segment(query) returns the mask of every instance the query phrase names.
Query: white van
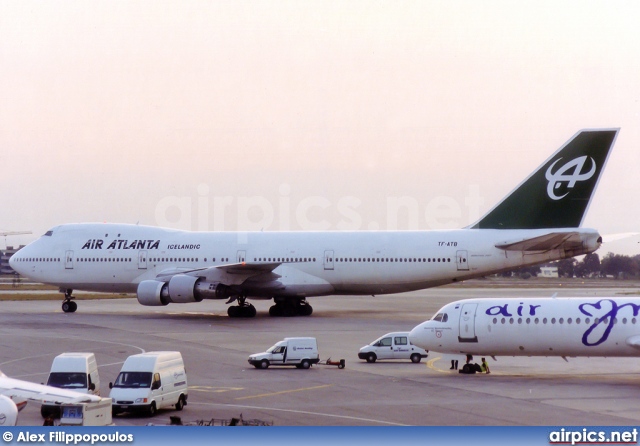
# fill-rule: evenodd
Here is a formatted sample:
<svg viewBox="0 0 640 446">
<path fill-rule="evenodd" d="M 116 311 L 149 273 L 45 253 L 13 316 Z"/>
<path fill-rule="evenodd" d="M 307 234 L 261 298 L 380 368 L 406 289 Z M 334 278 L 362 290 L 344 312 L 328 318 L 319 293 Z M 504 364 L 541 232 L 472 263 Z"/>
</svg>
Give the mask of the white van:
<svg viewBox="0 0 640 446">
<path fill-rule="evenodd" d="M 248 362 L 255 367 L 265 369 L 272 365 L 293 365 L 298 368 L 307 369 L 313 364 L 317 364 L 319 361 L 318 349 L 316 339 L 311 337 L 297 337 L 293 338 L 287 338 L 277 343 L 264 352 L 250 355 Z"/>
<path fill-rule="evenodd" d="M 129 356 L 124 363 L 115 382 L 108 384 L 111 390 L 110 397 L 113 401 L 112 412 L 115 416 L 122 412 L 145 412 L 150 416 L 155 415 L 158 409 L 173 408 L 180 411 L 187 404 L 188 394 L 187 377 L 181 353 L 173 351 L 161 351 L 159 352 L 149 352 Z"/>
<path fill-rule="evenodd" d="M 54 387 L 66 389 L 88 394 L 100 395 L 100 381 L 97 364 L 94 353 L 72 352 L 60 354 L 54 358 L 46 385 Z M 50 415 L 56 417 L 60 417 L 60 410 L 59 405 L 52 405 L 43 403 L 41 407 L 41 415 L 45 418 Z"/>
<path fill-rule="evenodd" d="M 363 347 L 359 350 L 358 357 L 370 363 L 374 363 L 376 360 L 391 359 L 410 359 L 413 363 L 417 363 L 428 356 L 428 352 L 421 348 L 411 344 L 408 338 L 408 332 L 391 332 L 377 339 L 370 344 Z"/>
</svg>

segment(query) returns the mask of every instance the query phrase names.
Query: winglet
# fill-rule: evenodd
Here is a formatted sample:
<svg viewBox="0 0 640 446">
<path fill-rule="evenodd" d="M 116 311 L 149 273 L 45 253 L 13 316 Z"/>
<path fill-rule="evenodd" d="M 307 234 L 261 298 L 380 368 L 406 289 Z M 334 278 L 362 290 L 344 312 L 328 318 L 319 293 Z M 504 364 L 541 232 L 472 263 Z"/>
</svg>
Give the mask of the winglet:
<svg viewBox="0 0 640 446">
<path fill-rule="evenodd" d="M 534 229 L 557 228 L 576 228 L 581 225 L 618 133 L 620 129 L 604 129 L 600 130 L 588 129 L 580 131 L 526 179 L 509 195 L 471 227 L 475 229 Z"/>
</svg>

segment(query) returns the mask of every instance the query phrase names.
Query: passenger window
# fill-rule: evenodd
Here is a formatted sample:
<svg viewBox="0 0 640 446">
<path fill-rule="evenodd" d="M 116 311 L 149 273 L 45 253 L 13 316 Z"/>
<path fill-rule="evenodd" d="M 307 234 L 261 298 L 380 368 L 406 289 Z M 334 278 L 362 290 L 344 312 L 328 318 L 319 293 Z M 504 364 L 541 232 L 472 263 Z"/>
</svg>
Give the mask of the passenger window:
<svg viewBox="0 0 640 446">
<path fill-rule="evenodd" d="M 379 346 L 383 346 L 384 347 L 389 346 L 389 348 L 392 344 L 392 340 L 389 336 L 389 338 L 385 338 L 383 339 L 379 342 Z"/>
<path fill-rule="evenodd" d="M 398 345 L 407 345 L 407 337 L 395 337 L 394 340 L 395 344 Z"/>
</svg>

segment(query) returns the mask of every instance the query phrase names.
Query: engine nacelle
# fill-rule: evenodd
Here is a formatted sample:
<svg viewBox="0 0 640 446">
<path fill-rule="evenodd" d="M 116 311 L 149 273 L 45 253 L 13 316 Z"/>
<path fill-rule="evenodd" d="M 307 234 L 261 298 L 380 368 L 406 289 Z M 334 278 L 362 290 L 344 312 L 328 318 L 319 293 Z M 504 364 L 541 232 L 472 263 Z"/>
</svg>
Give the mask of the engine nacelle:
<svg viewBox="0 0 640 446">
<path fill-rule="evenodd" d="M 193 276 L 182 274 L 178 274 L 170 278 L 168 283 L 156 280 L 148 280 L 140 282 L 137 291 L 137 297 L 140 304 L 148 306 L 162 306 L 172 303 L 184 303 L 199 302 L 205 299 L 228 299 L 232 294 L 228 286 L 217 282 L 206 282 L 200 277 Z"/>
<path fill-rule="evenodd" d="M 166 306 L 170 301 L 168 297 L 167 283 L 155 280 L 146 280 L 139 283 L 137 290 L 137 298 L 140 304 L 147 306 Z"/>
<path fill-rule="evenodd" d="M 202 280 L 201 278 L 193 276 L 181 274 L 172 276 L 168 285 L 168 293 L 170 301 L 174 303 L 183 303 L 198 302 L 204 299 L 195 293 L 196 283 Z"/>
<path fill-rule="evenodd" d="M 4 395 L 0 395 L 0 426 L 15 426 L 17 422 L 18 413 L 18 409 L 15 403 L 8 397 Z"/>
</svg>

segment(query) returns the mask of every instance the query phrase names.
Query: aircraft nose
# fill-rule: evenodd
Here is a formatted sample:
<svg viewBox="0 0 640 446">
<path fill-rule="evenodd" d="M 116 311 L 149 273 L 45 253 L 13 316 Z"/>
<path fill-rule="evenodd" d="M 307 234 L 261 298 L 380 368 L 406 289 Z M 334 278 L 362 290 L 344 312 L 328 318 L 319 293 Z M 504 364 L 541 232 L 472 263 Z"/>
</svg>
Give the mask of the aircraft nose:
<svg viewBox="0 0 640 446">
<path fill-rule="evenodd" d="M 20 274 L 21 273 L 19 265 L 20 262 L 18 262 L 19 255 L 20 254 L 16 253 L 9 259 L 9 264 L 12 269 L 16 272 Z"/>
<path fill-rule="evenodd" d="M 24 253 L 25 248 L 24 247 L 9 258 L 9 265 L 15 272 L 19 274 L 23 274 L 25 263 L 20 261 L 20 260 L 25 258 L 25 251 Z"/>
<path fill-rule="evenodd" d="M 425 323 L 423 322 L 417 326 L 412 329 L 409 334 L 409 339 L 412 344 L 422 347 L 422 345 L 420 345 L 424 342 L 425 334 L 424 327 Z"/>
</svg>

